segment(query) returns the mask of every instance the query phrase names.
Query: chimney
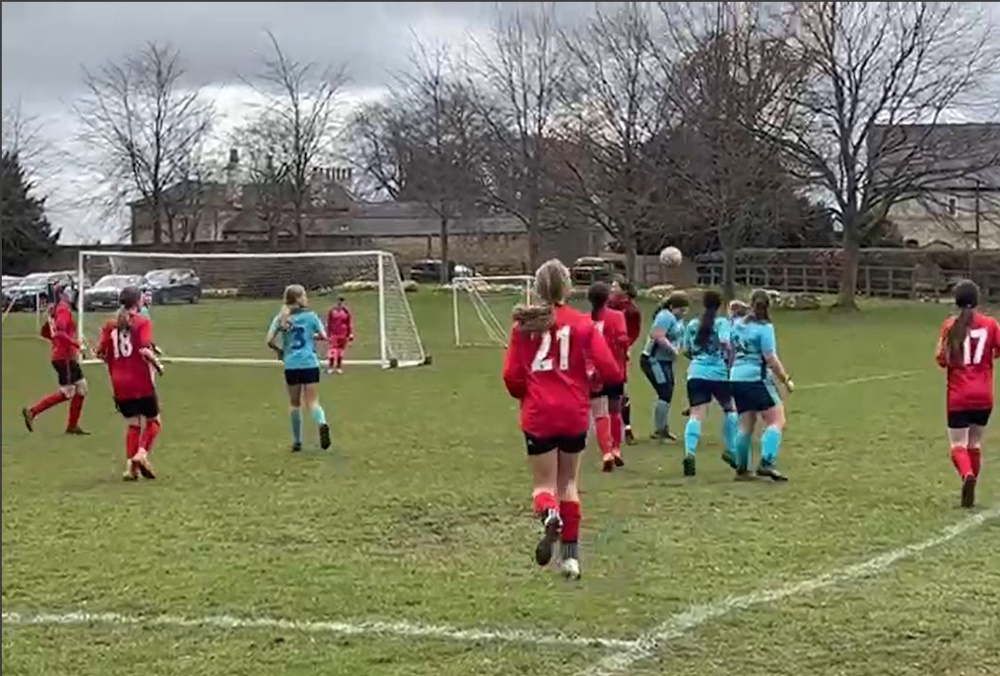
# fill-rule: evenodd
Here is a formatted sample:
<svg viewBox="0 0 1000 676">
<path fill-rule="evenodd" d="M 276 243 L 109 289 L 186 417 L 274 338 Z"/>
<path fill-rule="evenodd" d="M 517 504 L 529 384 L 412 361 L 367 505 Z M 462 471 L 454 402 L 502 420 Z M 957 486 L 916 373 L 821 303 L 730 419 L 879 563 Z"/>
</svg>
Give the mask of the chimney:
<svg viewBox="0 0 1000 676">
<path fill-rule="evenodd" d="M 234 168 L 239 165 L 239 154 L 237 148 L 231 148 L 229 152 L 229 159 L 228 166 Z"/>
</svg>

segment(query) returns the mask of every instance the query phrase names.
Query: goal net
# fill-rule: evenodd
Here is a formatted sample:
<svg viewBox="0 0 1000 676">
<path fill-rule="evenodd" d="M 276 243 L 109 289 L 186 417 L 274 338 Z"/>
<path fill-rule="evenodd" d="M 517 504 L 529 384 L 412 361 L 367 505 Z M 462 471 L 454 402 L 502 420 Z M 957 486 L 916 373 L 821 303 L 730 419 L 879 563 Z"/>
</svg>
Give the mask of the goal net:
<svg viewBox="0 0 1000 676">
<path fill-rule="evenodd" d="M 341 297 L 353 315 L 354 340 L 347 349 L 343 363 L 379 365 L 385 368 L 419 365 L 427 361 L 393 254 L 379 251 L 351 252 L 224 254 L 181 254 L 177 253 L 84 251 L 80 252 L 78 276 L 92 282 L 78 300 L 80 333 L 94 339 L 107 316 L 116 310 L 121 288 L 137 285 L 153 300 L 150 309 L 156 341 L 166 361 L 200 363 L 277 364 L 273 354 L 264 343 L 271 320 L 279 312 L 285 286 L 300 283 L 307 291 L 310 306 L 325 324 L 327 312 Z M 317 349 L 326 350 L 326 344 L 317 342 Z"/>
<path fill-rule="evenodd" d="M 518 304 L 530 302 L 533 278 L 529 276 L 479 276 L 454 279 L 452 284 L 454 333 L 456 347 L 487 346 L 505 346 L 510 330 L 512 309 Z"/>
</svg>

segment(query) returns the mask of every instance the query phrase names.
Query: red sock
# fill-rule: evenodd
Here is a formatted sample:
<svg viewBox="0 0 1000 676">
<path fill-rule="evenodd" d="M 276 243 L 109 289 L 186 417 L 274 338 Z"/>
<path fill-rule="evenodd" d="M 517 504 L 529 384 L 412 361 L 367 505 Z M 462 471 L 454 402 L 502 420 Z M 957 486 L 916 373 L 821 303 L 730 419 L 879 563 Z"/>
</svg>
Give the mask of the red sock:
<svg viewBox="0 0 1000 676">
<path fill-rule="evenodd" d="M 967 452 L 969 457 L 972 473 L 978 478 L 981 468 L 981 448 L 969 448 Z"/>
<path fill-rule="evenodd" d="M 126 441 L 126 457 L 130 459 L 135 456 L 139 448 L 140 444 L 141 428 L 136 425 L 131 425 L 127 428 Z"/>
<path fill-rule="evenodd" d="M 610 429 L 612 444 L 612 449 L 617 450 L 621 448 L 622 435 L 623 427 L 621 414 L 618 412 L 612 412 L 610 415 Z"/>
<path fill-rule="evenodd" d="M 540 515 L 551 509 L 557 509 L 558 503 L 552 493 L 548 492 L 543 492 L 533 495 L 533 506 L 535 514 Z"/>
<path fill-rule="evenodd" d="M 574 543 L 578 542 L 580 524 L 581 520 L 581 506 L 579 502 L 573 501 L 563 501 L 559 503 L 560 515 L 563 521 L 561 533 L 561 541 L 564 543 Z"/>
<path fill-rule="evenodd" d="M 67 397 L 61 392 L 55 392 L 39 400 L 30 410 L 31 415 L 34 417 L 39 415 L 50 408 L 66 401 Z"/>
<path fill-rule="evenodd" d="M 971 459 L 968 450 L 964 447 L 952 447 L 951 454 L 952 461 L 960 477 L 964 479 L 966 477 L 974 474 Z"/>
<path fill-rule="evenodd" d="M 156 438 L 160 431 L 161 425 L 159 421 L 155 420 L 149 420 L 146 424 L 142 437 L 141 447 L 145 449 L 148 453 L 151 451 Z"/>
<path fill-rule="evenodd" d="M 606 454 L 611 453 L 612 441 L 610 421 L 608 416 L 602 416 L 595 419 L 595 428 L 598 444 L 601 450 L 602 454 Z"/>
<path fill-rule="evenodd" d="M 78 427 L 84 403 L 84 397 L 76 393 L 72 398 L 70 402 L 69 414 L 67 426 L 68 430 Z"/>
</svg>

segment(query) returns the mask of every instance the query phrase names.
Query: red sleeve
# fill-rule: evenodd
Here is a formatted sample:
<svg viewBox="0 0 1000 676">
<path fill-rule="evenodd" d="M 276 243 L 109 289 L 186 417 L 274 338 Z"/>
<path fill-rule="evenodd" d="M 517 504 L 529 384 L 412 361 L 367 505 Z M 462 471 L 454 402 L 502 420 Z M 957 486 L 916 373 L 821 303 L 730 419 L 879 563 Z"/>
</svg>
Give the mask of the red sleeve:
<svg viewBox="0 0 1000 676">
<path fill-rule="evenodd" d="M 617 338 L 619 344 L 618 346 L 621 350 L 626 351 L 634 341 L 628 329 L 627 321 L 624 315 L 622 315 L 622 320 L 619 324 L 616 338 Z"/>
<path fill-rule="evenodd" d="M 636 342 L 640 336 L 641 332 L 642 318 L 641 313 L 634 303 L 630 303 L 625 312 L 627 332 L 630 346 Z"/>
<path fill-rule="evenodd" d="M 523 333 L 515 325 L 511 331 L 504 359 L 502 377 L 508 393 L 515 399 L 520 399 L 525 396 L 527 389 L 527 372 L 520 357 L 521 345 L 524 339 Z"/>
<path fill-rule="evenodd" d="M 136 348 L 150 347 L 153 343 L 152 328 L 152 323 L 147 320 L 139 322 L 136 328 Z"/>
<path fill-rule="evenodd" d="M 993 346 L 993 359 L 1000 359 L 1000 323 L 993 319 L 992 329 L 993 327 L 993 338 L 992 342 Z"/>
<path fill-rule="evenodd" d="M 353 316 L 350 310 L 345 306 L 344 310 L 346 315 L 346 321 L 348 333 L 348 336 L 353 336 Z"/>
<path fill-rule="evenodd" d="M 604 337 L 592 325 L 589 330 L 589 352 L 590 360 L 594 367 L 601 382 L 610 383 L 620 383 L 623 379 L 623 374 L 615 358 Z"/>
<path fill-rule="evenodd" d="M 947 332 L 953 320 L 950 318 L 945 320 L 939 333 L 939 337 L 935 352 L 935 360 L 940 367 L 944 368 L 948 367 L 947 341 Z"/>
<path fill-rule="evenodd" d="M 328 336 L 333 336 L 333 327 L 334 309 L 332 308 L 327 312 L 326 323 L 326 331 Z"/>
<path fill-rule="evenodd" d="M 96 353 L 99 358 L 107 361 L 111 353 L 111 325 L 106 323 L 102 327 L 98 344 L 96 348 Z"/>
</svg>

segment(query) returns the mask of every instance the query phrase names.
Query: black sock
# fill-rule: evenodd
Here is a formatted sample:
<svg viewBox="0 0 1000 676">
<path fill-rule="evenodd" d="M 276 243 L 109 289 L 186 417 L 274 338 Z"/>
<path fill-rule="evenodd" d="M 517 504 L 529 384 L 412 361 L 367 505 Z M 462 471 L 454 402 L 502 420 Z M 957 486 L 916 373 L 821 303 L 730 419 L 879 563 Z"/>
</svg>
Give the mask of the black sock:
<svg viewBox="0 0 1000 676">
<path fill-rule="evenodd" d="M 631 427 L 631 409 L 630 400 L 627 396 L 623 398 L 621 413 L 621 417 L 625 427 Z"/>
<path fill-rule="evenodd" d="M 571 558 L 575 559 L 579 559 L 579 551 L 577 542 L 563 542 L 561 545 L 561 557 L 563 560 Z"/>
</svg>

